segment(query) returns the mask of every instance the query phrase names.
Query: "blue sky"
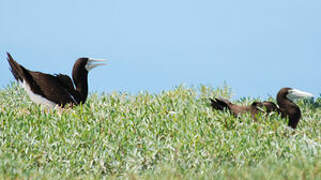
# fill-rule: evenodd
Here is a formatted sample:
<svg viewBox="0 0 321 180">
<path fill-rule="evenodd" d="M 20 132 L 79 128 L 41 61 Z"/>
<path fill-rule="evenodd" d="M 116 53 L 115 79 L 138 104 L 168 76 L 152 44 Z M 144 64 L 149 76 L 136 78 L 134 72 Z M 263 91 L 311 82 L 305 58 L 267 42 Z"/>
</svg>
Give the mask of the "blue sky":
<svg viewBox="0 0 321 180">
<path fill-rule="evenodd" d="M 85 57 L 104 58 L 108 60 L 108 66 L 96 68 L 89 75 L 89 81 L 90 91 L 106 92 L 123 91 L 134 93 L 141 91 L 159 92 L 163 90 L 171 89 L 182 83 L 188 86 L 204 84 L 214 87 L 222 87 L 225 81 L 232 89 L 235 97 L 251 96 L 256 97 L 274 96 L 280 88 L 287 86 L 311 92 L 318 96 L 321 91 L 321 0 L 271 0 L 267 1 L 247 0 L 226 0 L 222 1 L 212 0 L 163 0 L 159 1 L 145 0 L 58 0 L 52 1 L 30 0 L 1 0 L 0 5 L 0 88 L 6 87 L 13 78 L 8 68 L 5 52 L 9 51 L 17 61 L 29 69 L 49 73 L 64 73 L 70 75 L 74 61 L 79 57 Z"/>
</svg>

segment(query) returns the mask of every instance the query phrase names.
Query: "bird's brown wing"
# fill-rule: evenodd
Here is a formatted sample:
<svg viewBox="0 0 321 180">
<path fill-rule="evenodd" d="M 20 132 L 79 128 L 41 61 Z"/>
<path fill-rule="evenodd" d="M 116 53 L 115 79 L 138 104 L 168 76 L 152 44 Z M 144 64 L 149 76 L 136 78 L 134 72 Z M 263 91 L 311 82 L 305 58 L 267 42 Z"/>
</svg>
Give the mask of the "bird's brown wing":
<svg viewBox="0 0 321 180">
<path fill-rule="evenodd" d="M 34 81 L 39 87 L 42 92 L 44 97 L 45 97 L 49 100 L 59 105 L 63 106 L 69 103 L 75 104 L 79 104 L 79 97 L 73 86 L 71 79 L 67 76 L 66 75 L 62 75 L 58 76 L 39 72 L 30 72 L 31 75 Z"/>
<path fill-rule="evenodd" d="M 34 94 L 39 95 L 59 105 L 65 106 L 63 105 L 70 103 L 75 104 L 79 104 L 80 95 L 75 90 L 72 82 L 70 78 L 66 75 L 61 74 L 57 75 L 52 75 L 44 73 L 31 71 L 25 68 L 21 65 L 16 62 L 8 52 L 7 54 L 7 59 L 11 68 L 11 71 L 16 80 L 22 83 L 26 83 Z"/>
<path fill-rule="evenodd" d="M 66 75 L 62 74 L 55 74 L 55 77 L 58 78 L 58 79 L 65 88 L 69 90 L 75 90 L 74 85 L 70 77 Z"/>
</svg>

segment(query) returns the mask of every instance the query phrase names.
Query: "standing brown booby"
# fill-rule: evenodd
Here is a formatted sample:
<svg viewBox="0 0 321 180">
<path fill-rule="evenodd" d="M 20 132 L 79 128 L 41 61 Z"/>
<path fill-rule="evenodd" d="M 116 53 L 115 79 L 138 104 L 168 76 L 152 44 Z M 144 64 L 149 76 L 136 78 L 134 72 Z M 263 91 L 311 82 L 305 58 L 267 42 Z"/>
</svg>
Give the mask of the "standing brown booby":
<svg viewBox="0 0 321 180">
<path fill-rule="evenodd" d="M 102 63 L 94 64 L 97 62 L 101 62 L 105 60 L 99 60 L 88 58 L 80 58 L 74 63 L 72 74 L 73 82 L 69 76 L 62 74 L 57 74 L 53 75 L 29 70 L 24 67 L 16 62 L 8 52 L 7 54 L 8 58 L 7 59 L 11 68 L 10 70 L 15 78 L 21 85 L 26 91 L 32 101 L 38 104 L 42 104 L 47 105 L 53 107 L 57 105 L 64 107 L 66 104 L 77 105 L 86 101 L 88 94 L 88 72 L 94 68 L 101 65 L 106 65 Z"/>
<path fill-rule="evenodd" d="M 277 97 L 277 104 L 279 105 L 279 109 L 282 118 L 288 118 L 289 120 L 288 125 L 294 129 L 296 128 L 299 121 L 301 117 L 301 112 L 299 106 L 294 103 L 295 100 L 301 98 L 311 98 L 314 96 L 310 93 L 304 92 L 296 89 L 288 88 L 283 88 L 278 92 Z"/>
<path fill-rule="evenodd" d="M 255 116 L 260 112 L 264 112 L 268 114 L 274 112 L 280 113 L 282 118 L 288 118 L 289 120 L 288 125 L 294 129 L 296 128 L 299 121 L 301 117 L 301 113 L 300 109 L 293 101 L 300 98 L 310 98 L 314 96 L 312 94 L 295 89 L 289 88 L 282 88 L 277 95 L 277 102 L 278 106 L 274 103 L 269 101 L 259 102 L 254 102 L 249 106 L 241 106 L 233 104 L 229 101 L 225 99 L 221 98 L 210 99 L 211 101 L 211 105 L 214 109 L 221 110 L 227 109 L 235 116 L 245 113 L 250 112 L 253 118 L 256 119 Z"/>
</svg>

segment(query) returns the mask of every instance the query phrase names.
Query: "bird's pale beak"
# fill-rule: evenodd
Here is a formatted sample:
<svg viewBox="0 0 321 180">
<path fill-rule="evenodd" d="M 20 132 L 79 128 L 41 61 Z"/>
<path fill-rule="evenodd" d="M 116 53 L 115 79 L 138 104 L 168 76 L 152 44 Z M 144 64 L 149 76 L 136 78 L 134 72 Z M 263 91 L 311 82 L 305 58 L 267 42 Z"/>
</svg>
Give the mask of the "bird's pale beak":
<svg viewBox="0 0 321 180">
<path fill-rule="evenodd" d="M 85 67 L 86 68 L 88 72 L 94 68 L 98 66 L 106 65 L 106 63 L 102 63 L 100 62 L 104 62 L 107 60 L 101 59 L 95 59 L 89 58 L 87 63 Z"/>
<path fill-rule="evenodd" d="M 299 90 L 295 89 L 291 89 L 288 94 L 287 97 L 288 98 L 292 100 L 294 100 L 304 98 L 313 98 L 313 94 Z"/>
</svg>

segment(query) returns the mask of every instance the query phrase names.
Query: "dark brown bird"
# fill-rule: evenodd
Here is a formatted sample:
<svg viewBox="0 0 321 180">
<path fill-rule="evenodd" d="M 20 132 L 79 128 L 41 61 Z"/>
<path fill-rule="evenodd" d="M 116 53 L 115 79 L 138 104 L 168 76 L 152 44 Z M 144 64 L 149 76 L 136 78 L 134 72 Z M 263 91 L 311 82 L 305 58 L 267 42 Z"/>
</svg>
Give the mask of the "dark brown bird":
<svg viewBox="0 0 321 180">
<path fill-rule="evenodd" d="M 277 105 L 274 103 L 269 101 L 259 102 L 256 101 L 251 104 L 252 105 L 247 106 L 237 105 L 232 103 L 228 100 L 223 98 L 217 98 L 213 99 L 210 99 L 211 103 L 211 105 L 214 109 L 221 110 L 227 109 L 228 110 L 235 116 L 238 116 L 242 114 L 250 112 L 253 118 L 256 119 L 256 115 L 261 112 L 262 113 L 270 113 L 274 111 L 278 111 Z"/>
<path fill-rule="evenodd" d="M 278 92 L 277 97 L 277 101 L 281 115 L 281 117 L 290 119 L 289 120 L 288 125 L 294 129 L 296 128 L 299 121 L 301 117 L 301 112 L 299 106 L 296 105 L 293 101 L 299 98 L 312 98 L 313 96 L 312 94 L 295 89 L 289 88 L 283 88 Z"/>
<path fill-rule="evenodd" d="M 9 63 L 11 72 L 15 78 L 21 85 L 26 91 L 32 101 L 38 104 L 42 104 L 47 105 L 53 107 L 57 105 L 64 107 L 66 104 L 77 105 L 86 101 L 88 94 L 88 72 L 92 69 L 96 67 L 105 64 L 93 64 L 96 62 L 101 62 L 105 60 L 99 60 L 87 58 L 79 58 L 75 63 L 73 67 L 72 75 L 73 81 L 69 76 L 62 74 L 57 74 L 53 75 L 29 70 L 24 67 L 16 62 L 8 52 L 7 54 L 7 59 Z"/>
<path fill-rule="evenodd" d="M 211 101 L 211 105 L 214 109 L 221 110 L 227 109 L 235 116 L 245 113 L 251 113 L 252 117 L 256 120 L 256 115 L 260 112 L 268 113 L 275 112 L 281 114 L 281 118 L 288 118 L 289 120 L 288 125 L 294 129 L 296 128 L 299 121 L 301 117 L 301 113 L 300 109 L 293 101 L 300 98 L 310 98 L 314 96 L 312 94 L 295 89 L 289 88 L 282 88 L 277 95 L 277 101 L 278 107 L 275 103 L 268 101 L 260 102 L 254 101 L 250 106 L 244 106 L 236 105 L 225 99 L 221 98 L 210 99 Z"/>
</svg>

